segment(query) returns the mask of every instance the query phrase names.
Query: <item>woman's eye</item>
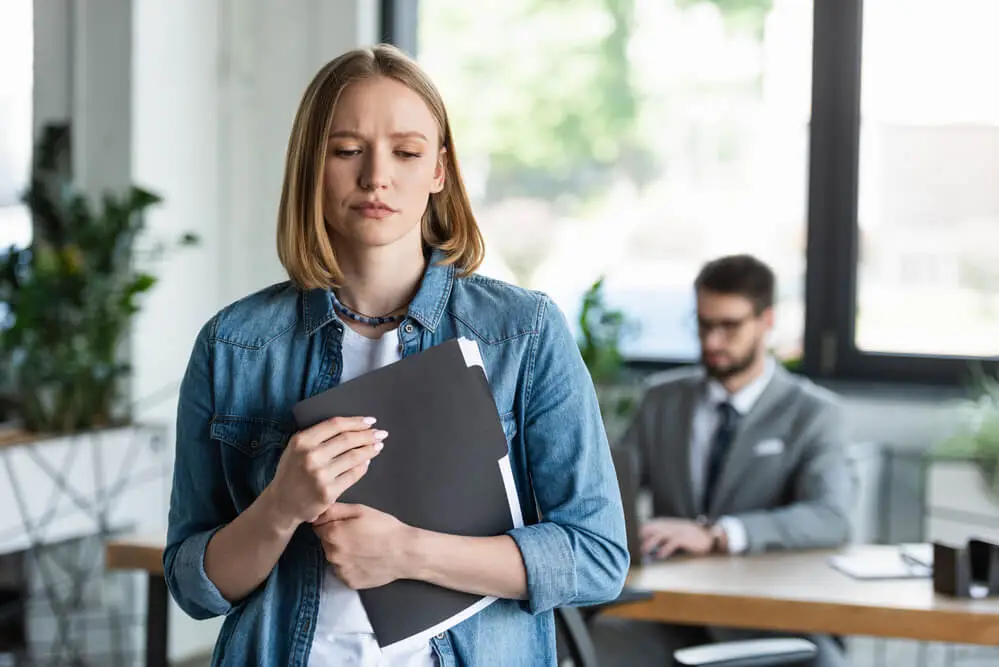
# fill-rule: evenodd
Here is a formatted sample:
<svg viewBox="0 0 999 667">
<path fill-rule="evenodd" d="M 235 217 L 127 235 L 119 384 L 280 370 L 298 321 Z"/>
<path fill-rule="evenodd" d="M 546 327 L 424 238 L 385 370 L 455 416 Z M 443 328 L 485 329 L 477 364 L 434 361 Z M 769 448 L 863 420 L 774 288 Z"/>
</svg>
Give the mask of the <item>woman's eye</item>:
<svg viewBox="0 0 999 667">
<path fill-rule="evenodd" d="M 403 151 L 399 150 L 401 151 L 396 151 L 396 154 L 405 159 L 415 159 L 421 157 L 421 153 L 412 152 L 408 151 Z"/>
<path fill-rule="evenodd" d="M 352 157 L 360 154 L 361 151 L 359 149 L 349 148 L 341 148 L 334 151 L 335 155 L 339 157 Z"/>
</svg>

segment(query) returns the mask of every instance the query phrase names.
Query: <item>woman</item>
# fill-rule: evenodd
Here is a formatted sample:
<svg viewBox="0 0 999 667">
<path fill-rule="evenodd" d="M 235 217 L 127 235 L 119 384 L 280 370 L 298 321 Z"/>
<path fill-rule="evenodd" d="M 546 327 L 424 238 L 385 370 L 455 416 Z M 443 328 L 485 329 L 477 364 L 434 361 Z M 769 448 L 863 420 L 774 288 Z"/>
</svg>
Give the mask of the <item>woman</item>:
<svg viewBox="0 0 999 667">
<path fill-rule="evenodd" d="M 182 385 L 177 425 L 177 451 L 164 564 L 169 589 L 180 606 L 195 619 L 227 614 L 212 665 L 344 666 L 349 665 L 555 665 L 553 607 L 599 603 L 617 596 L 628 565 L 621 501 L 593 388 L 562 313 L 545 296 L 474 274 L 484 250 L 460 175 L 444 104 L 435 87 L 417 65 L 394 47 L 354 50 L 325 65 L 306 89 L 291 132 L 278 224 L 278 252 L 291 279 L 223 308 L 199 333 Z M 499 537 L 472 538 L 421 531 L 372 508 L 335 502 L 393 443 L 393 435 L 377 429 L 377 414 L 332 420 L 295 433 L 289 410 L 296 402 L 377 367 L 461 335 L 478 341 L 506 435 L 523 516 L 538 519 Z M 382 657 L 355 591 L 408 578 L 500 599 L 466 621 L 428 641 L 406 642 Z"/>
</svg>

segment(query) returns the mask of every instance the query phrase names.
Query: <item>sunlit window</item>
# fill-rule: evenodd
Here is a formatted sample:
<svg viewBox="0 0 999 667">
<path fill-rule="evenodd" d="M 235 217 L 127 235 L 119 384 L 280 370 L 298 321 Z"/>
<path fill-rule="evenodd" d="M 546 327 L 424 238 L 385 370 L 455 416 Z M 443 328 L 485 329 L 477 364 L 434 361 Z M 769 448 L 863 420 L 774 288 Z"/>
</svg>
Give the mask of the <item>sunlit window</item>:
<svg viewBox="0 0 999 667">
<path fill-rule="evenodd" d="M 417 57 L 442 89 L 455 127 L 457 150 L 487 241 L 488 260 L 482 272 L 548 292 L 573 319 L 583 292 L 599 275 L 606 275 L 608 298 L 637 322 L 639 331 L 625 343 L 625 353 L 631 358 L 689 360 L 697 355 L 692 283 L 703 261 L 731 252 L 753 252 L 774 266 L 781 286 L 775 347 L 782 356 L 798 356 L 802 344 L 808 138 L 810 110 L 812 2 L 804 0 L 501 0 L 420 0 Z"/>
<path fill-rule="evenodd" d="M 859 178 L 861 253 L 856 328 L 856 345 L 864 351 L 986 357 L 999 355 L 999 70 L 999 41 L 994 36 L 999 20 L 999 3 L 995 0 L 864 0 L 861 155 Z"/>
</svg>

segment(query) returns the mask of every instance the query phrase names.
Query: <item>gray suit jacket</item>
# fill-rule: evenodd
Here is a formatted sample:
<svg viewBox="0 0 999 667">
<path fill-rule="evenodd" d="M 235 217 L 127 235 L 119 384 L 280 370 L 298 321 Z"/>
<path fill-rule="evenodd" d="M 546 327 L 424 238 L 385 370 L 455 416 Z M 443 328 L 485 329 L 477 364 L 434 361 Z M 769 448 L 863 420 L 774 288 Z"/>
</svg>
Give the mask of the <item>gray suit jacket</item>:
<svg viewBox="0 0 999 667">
<path fill-rule="evenodd" d="M 850 533 L 850 512 L 854 496 L 853 481 L 847 458 L 843 410 L 834 394 L 786 371 L 779 364 L 773 377 L 748 414 L 742 418 L 722 471 L 708 514 L 712 520 L 724 515 L 735 516 L 745 524 L 749 553 L 771 550 L 836 547 L 848 541 Z M 695 403 L 704 389 L 705 377 L 701 368 L 686 368 L 653 377 L 630 425 L 617 446 L 628 449 L 640 486 L 651 489 L 654 515 L 694 519 L 700 514 L 698 504 L 693 496 L 690 477 L 690 432 Z M 784 450 L 774 455 L 775 443 L 756 449 L 760 442 L 781 440 Z"/>
</svg>

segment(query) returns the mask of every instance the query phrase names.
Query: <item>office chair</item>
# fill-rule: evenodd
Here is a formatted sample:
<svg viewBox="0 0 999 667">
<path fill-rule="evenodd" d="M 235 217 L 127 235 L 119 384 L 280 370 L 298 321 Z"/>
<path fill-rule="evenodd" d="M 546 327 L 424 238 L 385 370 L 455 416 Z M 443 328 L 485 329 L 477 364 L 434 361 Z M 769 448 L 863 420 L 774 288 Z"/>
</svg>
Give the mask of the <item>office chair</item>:
<svg viewBox="0 0 999 667">
<path fill-rule="evenodd" d="M 817 654 L 817 646 L 805 638 L 765 638 L 740 641 L 725 642 L 681 649 L 674 653 L 674 665 L 661 667 L 807 667 Z M 600 667 L 595 649 L 584 616 L 578 608 L 560 607 L 555 610 L 556 631 L 567 654 L 560 657 L 560 661 L 566 658 L 571 659 L 573 667 Z"/>
<path fill-rule="evenodd" d="M 584 617 L 579 609 L 568 607 L 560 607 L 555 609 L 556 634 L 561 640 L 560 644 L 565 648 L 568 656 L 559 656 L 560 665 L 566 657 L 571 659 L 573 667 L 599 667 L 596 652 Z"/>
<path fill-rule="evenodd" d="M 678 667 L 807 667 L 817 654 L 817 646 L 806 638 L 788 638 L 771 638 L 724 642 L 693 647 L 679 650 L 674 653 L 674 661 Z"/>
</svg>

